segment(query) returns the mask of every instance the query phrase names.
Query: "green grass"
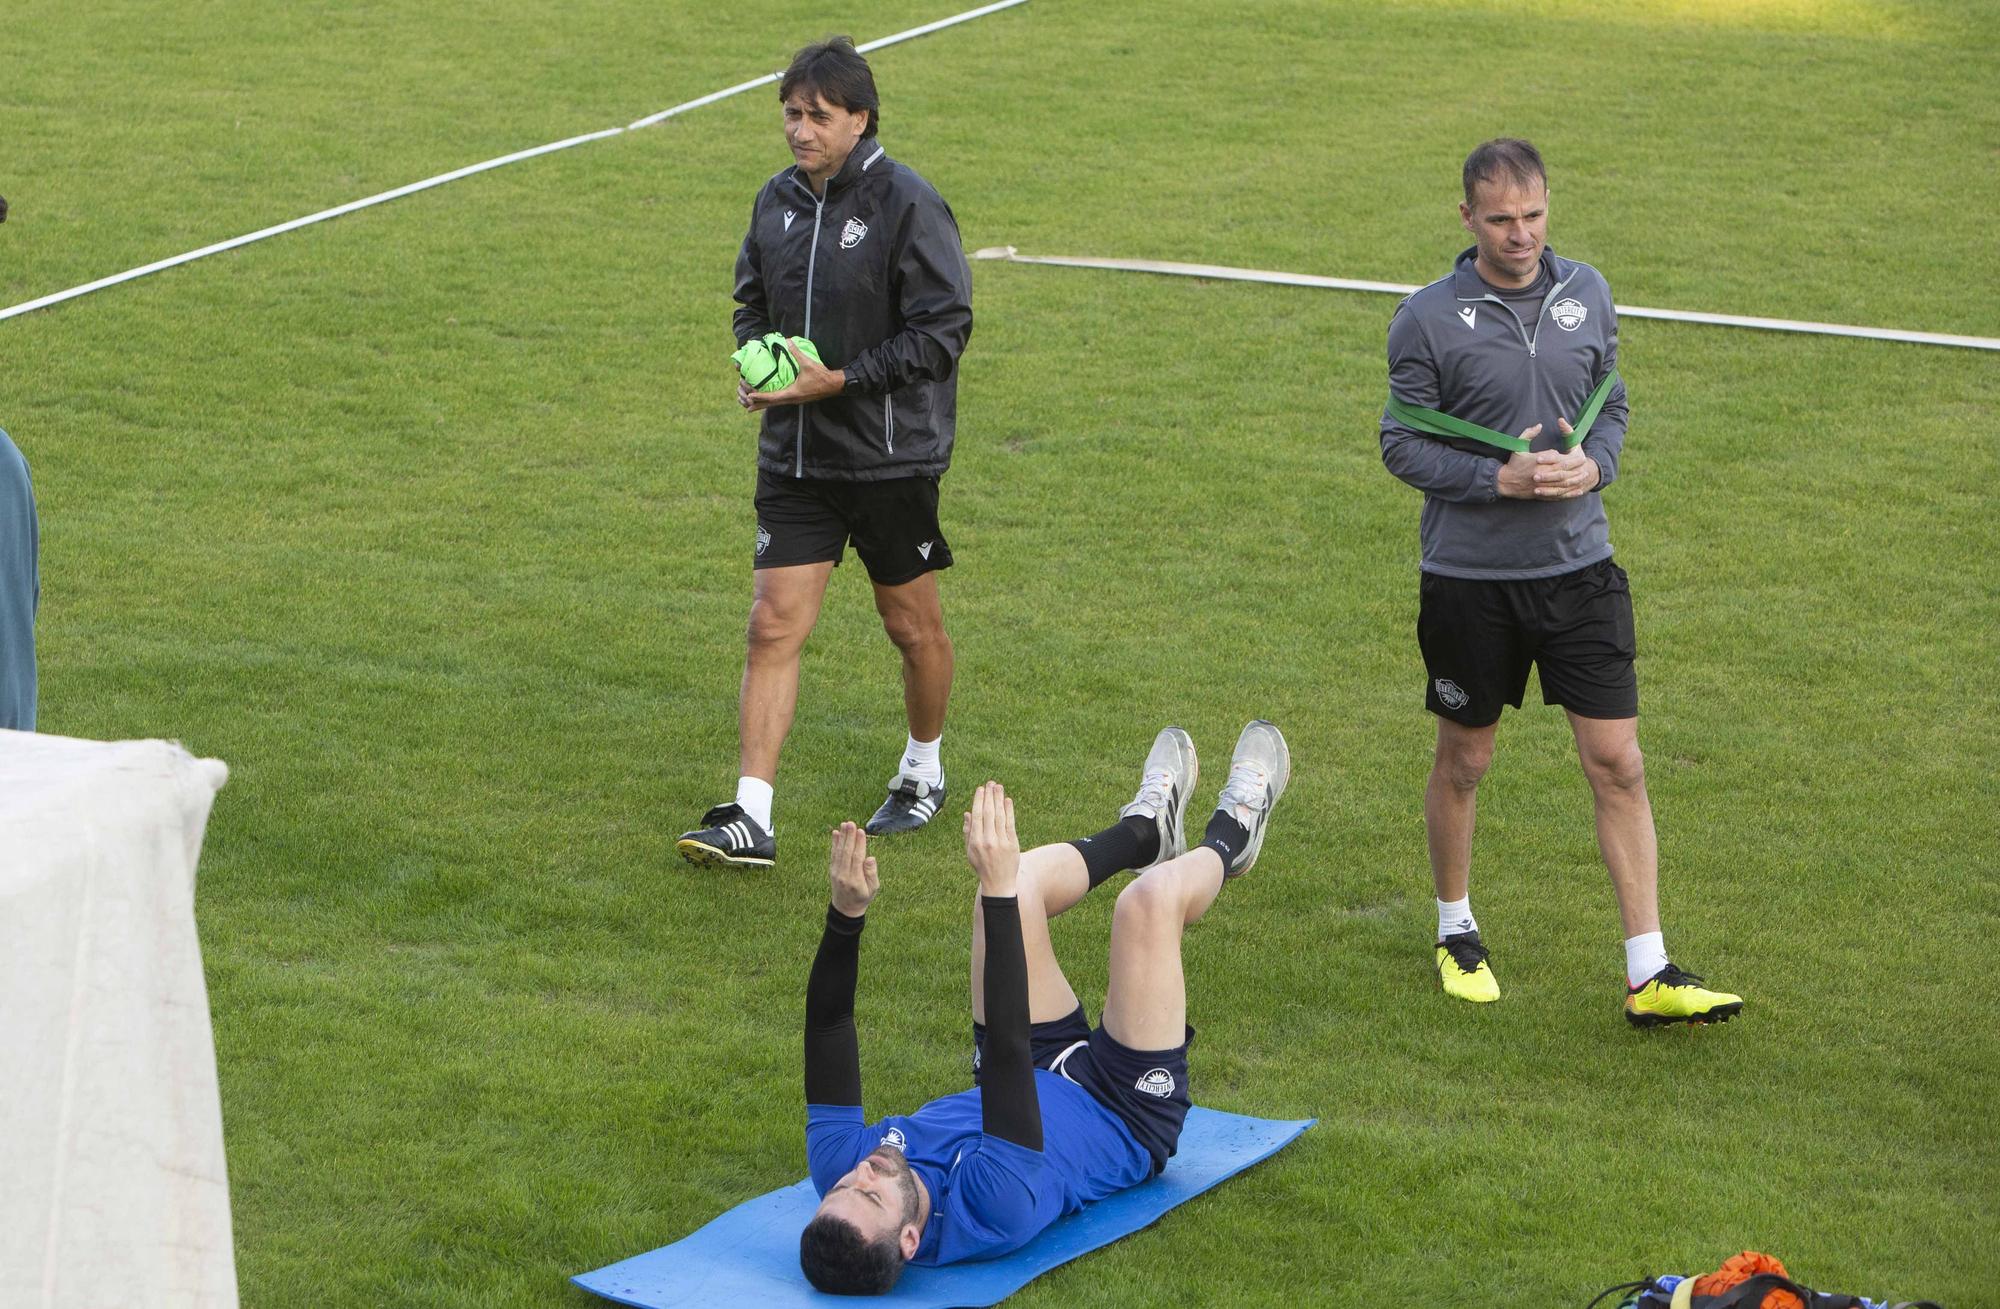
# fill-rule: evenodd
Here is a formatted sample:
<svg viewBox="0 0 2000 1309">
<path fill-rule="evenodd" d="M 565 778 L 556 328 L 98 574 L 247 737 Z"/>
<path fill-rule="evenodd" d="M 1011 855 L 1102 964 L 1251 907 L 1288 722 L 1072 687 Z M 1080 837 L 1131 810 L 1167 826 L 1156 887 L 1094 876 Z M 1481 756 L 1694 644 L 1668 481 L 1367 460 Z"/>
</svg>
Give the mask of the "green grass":
<svg viewBox="0 0 2000 1309">
<path fill-rule="evenodd" d="M 960 667 L 946 750 L 954 779 L 1004 778 L 1037 842 L 1092 830 L 1125 798 L 1154 728 L 1181 721 L 1216 767 L 1245 717 L 1273 716 L 1291 737 L 1297 776 L 1259 866 L 1188 939 L 1199 1099 L 1223 1109 L 1322 1119 L 1297 1147 L 1123 1243 L 1036 1282 L 1019 1304 L 1294 1303 L 1580 1305 L 1604 1284 L 1765 1248 L 1820 1287 L 1979 1304 L 1999 1273 L 1990 948 L 1996 925 L 1994 370 L 1990 355 L 1627 321 L 1623 349 L 1635 425 L 1608 509 L 1635 591 L 1668 939 L 1681 960 L 1749 998 L 1745 1019 L 1717 1031 L 1632 1034 L 1618 1017 L 1619 933 L 1566 731 L 1553 709 L 1509 715 L 1482 802 L 1474 884 L 1507 999 L 1479 1012 L 1436 995 L 1419 802 L 1430 737 L 1414 640 L 1417 497 L 1382 471 L 1375 443 L 1388 298 L 982 263 L 945 522 L 961 564 L 945 580 Z M 777 803 L 787 862 L 770 877 L 698 875 L 672 856 L 671 837 L 729 788 L 748 571 L 751 432 L 728 398 L 730 265 L 756 184 L 783 162 L 770 95 L 758 91 L 645 131 L 539 159 L 0 325 L 0 417 L 34 464 L 43 515 L 42 728 L 79 737 L 175 736 L 233 766 L 210 826 L 200 893 L 245 1304 L 586 1305 L 562 1277 L 657 1245 L 802 1172 L 796 1024 L 823 888 L 813 832 L 872 807 L 902 738 L 895 663 L 850 560 L 810 648 Z M 969 248 L 1148 256 L 1424 282 L 1464 243 L 1452 207 L 1458 160 L 1500 131 L 1536 138 L 1554 170 L 1553 244 L 1604 268 L 1623 302 L 1996 335 L 2000 10 L 1993 4 L 1451 2 L 1082 6 L 1043 1 L 878 55 L 887 144 L 951 199 Z M 951 6 L 841 4 L 754 26 L 707 7 L 607 1 L 566 11 L 410 5 L 31 4 L 1 16 L 8 132 L 0 303 L 33 296 L 506 151 L 620 122 L 759 73 L 830 29 L 870 38 L 941 15 Z M 949 823 L 889 847 L 860 999 L 870 1106 L 899 1110 L 963 1084 L 968 876 Z M 1108 896 L 1056 925 L 1078 991 L 1101 995 Z"/>
</svg>

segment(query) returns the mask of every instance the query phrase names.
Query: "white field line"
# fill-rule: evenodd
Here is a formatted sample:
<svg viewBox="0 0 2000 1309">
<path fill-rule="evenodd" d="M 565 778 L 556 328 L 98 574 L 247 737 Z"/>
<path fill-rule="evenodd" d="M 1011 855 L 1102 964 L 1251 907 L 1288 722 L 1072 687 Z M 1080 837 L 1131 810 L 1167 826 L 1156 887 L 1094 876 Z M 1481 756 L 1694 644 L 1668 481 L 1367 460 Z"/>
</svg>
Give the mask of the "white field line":
<svg viewBox="0 0 2000 1309">
<path fill-rule="evenodd" d="M 0 310 L 0 320 L 66 301 L 105 288 L 391 200 L 484 171 L 620 133 L 623 128 L 613 128 L 560 141 L 498 157 L 204 247 L 22 303 Z"/>
<path fill-rule="evenodd" d="M 500 156 L 265 228 L 1 309 L 0 321 L 47 307 L 102 289 L 246 245 L 489 170 L 645 127 L 682 113 L 779 80 L 780 75 L 775 73 L 702 96 L 634 122 L 625 127 L 612 127 Z M 994 3 L 857 46 L 864 53 L 909 40 L 1027 2 L 1023 0 L 1000 0 Z"/>
<path fill-rule="evenodd" d="M 988 15 L 1027 2 L 1027 0 L 998 0 L 994 3 L 860 45 L 856 50 L 864 54 Z M 651 126 L 677 115 L 755 88 L 781 81 L 782 73 L 773 72 L 650 115 L 630 123 L 627 130 L 635 130 Z"/>
<path fill-rule="evenodd" d="M 1199 264 L 1127 259 L 1019 255 L 1011 245 L 979 249 L 973 258 L 1023 263 L 1122 271 L 1132 271 L 1223 280 L 1385 293 L 1408 294 L 1420 288 L 1414 285 L 1326 277 L 1316 275 Z M 1616 312 L 1627 317 L 1903 342 L 1984 350 L 2000 350 L 2000 338 L 1966 336 L 1892 329 L 1619 305 Z"/>
</svg>

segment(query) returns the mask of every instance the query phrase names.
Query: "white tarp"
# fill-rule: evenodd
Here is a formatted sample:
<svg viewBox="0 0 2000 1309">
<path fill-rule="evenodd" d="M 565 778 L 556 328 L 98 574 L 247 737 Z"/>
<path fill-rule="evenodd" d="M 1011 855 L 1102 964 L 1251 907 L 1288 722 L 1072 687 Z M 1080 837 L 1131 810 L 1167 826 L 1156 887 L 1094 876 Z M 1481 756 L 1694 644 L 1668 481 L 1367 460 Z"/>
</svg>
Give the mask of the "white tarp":
<svg viewBox="0 0 2000 1309">
<path fill-rule="evenodd" d="M 205 1309 L 238 1304 L 214 1046 L 194 916 L 195 871 L 209 810 L 228 770 L 164 741 L 101 743 L 0 730 L 0 1305 L 8 1309 Z"/>
</svg>

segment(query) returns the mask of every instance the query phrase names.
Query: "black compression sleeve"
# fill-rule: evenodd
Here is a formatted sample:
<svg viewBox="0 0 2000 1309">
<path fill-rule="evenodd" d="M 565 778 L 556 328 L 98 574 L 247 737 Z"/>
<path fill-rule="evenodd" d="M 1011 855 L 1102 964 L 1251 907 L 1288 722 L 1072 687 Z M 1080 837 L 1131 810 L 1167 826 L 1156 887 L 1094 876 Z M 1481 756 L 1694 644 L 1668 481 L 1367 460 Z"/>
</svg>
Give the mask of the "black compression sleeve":
<svg viewBox="0 0 2000 1309">
<path fill-rule="evenodd" d="M 847 917 L 829 905 L 823 935 L 808 980 L 804 1042 L 804 1079 L 807 1104 L 855 1106 L 862 1105 L 857 1034 L 853 1015 L 858 969 L 859 942 L 866 917 Z"/>
<path fill-rule="evenodd" d="M 1017 898 L 981 897 L 985 942 L 984 996 L 987 1032 L 981 1073 L 982 1131 L 1036 1151 L 1043 1150 L 1044 1139 L 1031 1055 L 1027 971 Z"/>
</svg>

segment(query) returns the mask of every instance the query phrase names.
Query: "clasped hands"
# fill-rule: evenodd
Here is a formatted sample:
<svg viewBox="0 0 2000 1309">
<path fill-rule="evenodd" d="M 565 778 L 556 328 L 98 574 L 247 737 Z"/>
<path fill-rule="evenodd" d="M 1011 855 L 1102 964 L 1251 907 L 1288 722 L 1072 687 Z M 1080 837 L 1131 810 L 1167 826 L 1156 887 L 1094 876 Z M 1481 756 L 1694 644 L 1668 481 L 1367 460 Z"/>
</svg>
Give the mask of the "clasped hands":
<svg viewBox="0 0 2000 1309">
<path fill-rule="evenodd" d="M 967 859 L 978 876 L 981 893 L 996 898 L 1010 898 L 1018 893 L 1020 850 L 1012 802 L 998 781 L 989 781 L 975 791 L 971 810 L 963 817 Z M 829 875 L 832 907 L 846 917 L 861 917 L 879 891 L 878 861 L 867 853 L 867 835 L 854 823 L 848 820 L 832 830 Z"/>
<path fill-rule="evenodd" d="M 1514 452 L 1501 467 L 1498 477 L 1498 491 L 1505 498 L 1552 500 L 1576 498 L 1596 488 L 1601 476 L 1599 465 L 1579 447 L 1568 451 Z M 1532 441 L 1542 430 L 1542 424 L 1535 424 L 1519 434 L 1522 441 Z M 1558 418 L 1560 430 L 1566 437 L 1574 431 L 1566 419 Z"/>
</svg>

